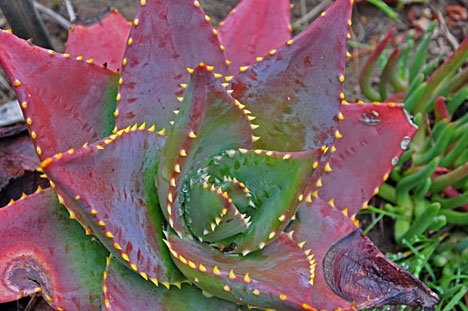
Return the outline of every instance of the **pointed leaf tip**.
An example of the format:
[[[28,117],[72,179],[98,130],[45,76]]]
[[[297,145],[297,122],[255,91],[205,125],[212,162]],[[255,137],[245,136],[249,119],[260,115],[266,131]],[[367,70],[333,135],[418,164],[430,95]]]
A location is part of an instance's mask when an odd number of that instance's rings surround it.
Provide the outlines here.
[[[18,81],[15,91],[22,108],[28,127],[35,137],[36,150],[42,160],[57,153],[66,151],[72,148],[79,148],[85,141],[94,141],[109,134],[114,126],[114,118],[112,114],[115,108],[115,96],[117,89],[118,74],[107,69],[81,60],[73,59],[58,53],[51,54],[46,50],[30,44],[30,43],[4,31],[0,31],[0,63],[5,70],[11,81]]]
[[[335,244],[326,254],[323,262],[326,281],[336,294],[350,301],[355,301],[359,309],[388,305],[403,305],[420,306],[427,310],[433,310],[440,300],[438,296],[430,290],[427,286],[412,275],[387,259],[377,249],[372,243],[360,230],[356,230]]]
[[[335,3],[324,16],[320,17],[304,31],[295,38],[291,45],[286,44],[260,61],[237,75],[232,81],[233,96],[246,106],[257,118],[255,123],[261,126],[255,131],[262,138],[253,145],[257,148],[284,151],[298,151],[314,149],[333,143],[337,122],[337,116],[340,110],[342,84],[339,78],[344,72],[347,47],[347,36],[351,11],[351,3],[347,0],[343,0]]]
[[[144,121],[148,124],[156,124],[157,130],[168,127],[170,123],[174,118],[172,111],[179,106],[178,98],[184,93],[184,88],[179,85],[187,83],[190,78],[187,68],[193,68],[202,62],[208,66],[213,66],[216,73],[225,74],[227,70],[223,52],[220,47],[219,41],[209,21],[205,20],[205,15],[201,7],[194,6],[193,0],[174,0],[170,1],[149,1],[139,6],[136,16],[139,25],[132,28],[124,58],[125,65],[122,69],[122,83],[119,90],[121,97],[118,106],[120,112],[117,118],[116,123],[118,128],[123,128],[136,122],[140,124]],[[139,42],[131,45],[130,42]]]
[[[104,65],[111,70],[115,71],[120,69],[125,49],[125,43],[130,31],[131,26],[126,19],[115,10],[110,10],[106,16],[99,18],[98,22],[88,25],[74,24],[69,32],[65,49],[65,52],[70,54],[71,57],[76,57],[81,55],[85,60],[93,59],[93,62],[99,65]]]
[[[282,0],[278,1],[273,5],[267,0],[245,0],[240,2],[220,24],[218,28],[220,42],[225,48],[224,52],[227,59],[233,61],[229,66],[230,75],[238,73],[240,67],[250,65],[259,57],[266,55],[272,50],[279,48],[282,44],[289,40],[291,36],[290,25],[290,0]]]
[[[407,117],[407,112],[399,105],[392,103],[364,103],[343,105],[342,113],[343,119],[339,121],[338,128],[339,132],[343,133],[343,137],[336,140],[335,145],[336,152],[331,153],[330,164],[331,171],[325,172],[322,178],[323,187],[319,189],[318,193],[321,198],[326,201],[333,199],[336,207],[342,210],[347,208],[350,216],[355,215],[369,199],[373,196],[390,172],[398,159],[408,147],[410,141],[417,129]]]

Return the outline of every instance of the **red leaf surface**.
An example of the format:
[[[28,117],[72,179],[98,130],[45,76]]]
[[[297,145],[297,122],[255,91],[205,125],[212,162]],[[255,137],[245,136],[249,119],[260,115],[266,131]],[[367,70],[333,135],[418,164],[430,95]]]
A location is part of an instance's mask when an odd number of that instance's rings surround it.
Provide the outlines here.
[[[49,188],[26,197],[0,209],[0,233],[2,237],[0,264],[0,302],[14,301],[24,296],[38,292],[57,310],[98,310],[100,306],[100,292],[105,264],[105,258],[108,253],[102,245],[85,236],[83,231],[77,223],[68,219],[67,212],[58,202],[53,190]]]
[[[164,219],[160,211],[156,188],[154,183],[158,165],[160,149],[164,143],[164,137],[147,130],[133,130],[129,128],[92,145],[80,149],[73,153],[46,160],[41,164],[50,179],[56,184],[56,188],[69,198],[73,198],[76,206],[86,218],[86,222],[109,250],[124,263],[143,277],[151,279],[154,283],[180,281],[182,278],[170,259],[167,249],[162,241],[162,228]]]
[[[307,253],[312,256],[316,264],[314,268],[314,284],[311,291],[312,306],[317,309],[331,310],[337,308],[344,310],[357,310],[390,304],[419,305],[426,308],[433,308],[438,302],[438,297],[431,292],[429,288],[413,276],[385,258],[372,243],[353,223],[350,219],[339,210],[331,206],[318,198],[314,198],[312,203],[301,206],[297,214],[297,219],[292,228],[294,240],[303,246]]]
[[[240,148],[250,148],[252,140],[251,129],[247,113],[235,103],[235,101],[221,84],[213,75],[206,66],[199,66],[195,70],[185,93],[181,108],[173,128],[167,139],[161,158],[161,163],[158,174],[157,185],[162,208],[172,228],[179,233],[187,233],[188,231],[184,223],[183,212],[179,196],[183,181],[195,171],[204,167],[206,159],[227,149]]]
[[[234,256],[223,253],[203,243],[199,243],[189,238],[182,239],[173,234],[169,234],[167,243],[175,262],[181,271],[196,285],[208,292],[224,299],[244,304],[266,308],[271,308],[283,310],[314,310],[306,303],[310,302],[311,281],[311,263],[306,254],[287,234],[282,233],[278,238],[261,250],[246,256]]]
[[[138,9],[132,30],[127,44],[127,48],[123,62],[118,108],[117,125],[119,129],[138,123],[155,124],[158,131],[169,126],[169,121],[174,120],[173,110],[178,109],[179,105],[178,97],[183,95],[184,89],[180,84],[187,84],[190,76],[186,67],[194,68],[201,62],[214,67],[217,73],[224,74],[227,70],[224,55],[210,22],[206,19],[198,1],[188,0],[149,0],[142,1]]]
[[[339,0],[302,33],[263,60],[253,65],[236,76],[232,81],[233,95],[257,117],[256,122],[260,127],[253,133],[261,139],[254,144],[255,148],[290,152],[314,149],[331,144],[334,139],[341,99],[343,74],[347,49],[347,36],[352,5],[350,0]]]
[[[77,148],[87,141],[91,142],[103,137],[110,133],[114,125],[114,119],[112,115],[115,105],[115,98],[118,75],[107,69],[79,59],[72,59],[60,54],[37,47],[5,31],[0,31],[0,62],[14,87],[37,151],[41,159],[45,158],[72,148]]]
[[[66,45],[65,52],[70,54],[73,57],[83,56],[84,59],[93,59],[96,64],[104,65],[111,70],[116,70],[120,69],[121,63],[124,53],[128,36],[132,25],[115,9],[108,13],[105,17],[101,18],[96,22],[90,25],[74,24],[69,32]]]
[[[148,310],[155,311],[191,311],[195,310],[212,311],[238,311],[238,305],[215,297],[207,297],[195,286],[186,284],[182,284],[180,288],[173,287],[169,290],[160,286],[156,287],[151,283],[144,280],[116,260],[114,256],[109,261],[106,269],[107,275],[103,282],[102,311],[119,311],[123,310],[132,311]]]
[[[338,123],[338,128],[343,137],[335,141],[336,152],[332,153],[330,160],[331,172],[325,172],[322,178],[323,187],[319,189],[318,193],[321,198],[326,201],[333,199],[335,206],[342,210],[347,209],[350,216],[356,214],[367,202],[373,196],[407,147],[411,138],[416,132],[417,128],[409,121],[409,117],[400,104],[388,103],[379,104],[375,103],[367,103],[363,104],[349,104],[343,105],[342,113],[343,119]]]
[[[218,28],[220,42],[226,48],[224,52],[227,59],[233,62],[229,65],[229,73],[232,75],[238,73],[241,66],[251,65],[256,59],[256,57],[263,57],[272,50],[278,48],[291,38],[290,11],[290,0],[284,0],[276,1],[273,6],[269,0],[242,0],[220,24]]]

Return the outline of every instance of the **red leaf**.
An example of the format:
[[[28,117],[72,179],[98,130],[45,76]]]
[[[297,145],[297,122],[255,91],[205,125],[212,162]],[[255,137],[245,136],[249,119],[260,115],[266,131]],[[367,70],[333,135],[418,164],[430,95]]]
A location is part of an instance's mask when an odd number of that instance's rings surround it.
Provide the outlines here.
[[[127,49],[123,62],[122,75],[122,84],[120,88],[121,99],[118,106],[117,128],[121,128],[138,123],[156,124],[158,130],[169,127],[169,121],[174,120],[173,110],[179,108],[179,102],[177,98],[183,95],[184,89],[180,85],[188,82],[190,76],[186,68],[194,68],[201,62],[214,67],[216,72],[223,74],[227,71],[225,60],[218,40],[209,21],[207,21],[198,1],[188,0],[153,0],[145,2],[138,9],[134,25],[129,37]]]
[[[230,75],[238,73],[241,66],[251,65],[255,61],[256,57],[261,57],[267,54],[272,50],[278,48],[291,38],[290,11],[290,0],[284,0],[276,1],[273,6],[269,0],[242,0],[238,4],[220,24],[218,28],[220,42],[226,48],[224,53],[227,59],[233,62],[229,66]]]
[[[290,152],[314,149],[333,143],[340,107],[343,75],[347,48],[347,36],[352,5],[350,0],[342,0],[336,2],[326,13],[295,38],[291,45],[287,44],[282,46],[278,51],[240,73],[233,79],[232,86],[234,91],[233,96],[246,106],[257,117],[256,122],[260,127],[253,133],[261,139],[254,144],[255,148]]]
[[[122,131],[94,144],[65,155],[46,160],[41,164],[49,177],[63,194],[74,200],[76,206],[84,216],[87,223],[106,247],[132,269],[156,282],[167,282],[180,281],[182,277],[170,260],[168,252],[162,241],[162,228],[164,219],[160,211],[155,182],[160,150],[164,142],[164,137],[152,132],[143,130],[128,130]]]
[[[311,291],[312,306],[317,309],[324,309],[329,310],[337,308],[344,310],[357,310],[390,304],[418,305],[432,310],[439,301],[438,297],[424,284],[409,273],[403,270],[385,257],[359,229],[355,227],[351,220],[339,210],[334,208],[318,198],[314,198],[312,203],[303,205],[298,211],[296,223],[292,226],[294,240],[303,245],[304,250],[311,253],[316,261],[314,284]]]
[[[102,310],[107,311],[136,310],[167,311],[191,311],[195,310],[212,311],[238,311],[238,305],[215,297],[208,298],[195,286],[184,284],[178,284],[179,290],[173,287],[169,290],[161,286],[157,287],[151,283],[146,281],[128,269],[112,257],[108,263],[106,270],[107,272],[104,283]]]
[[[110,133],[114,125],[114,119],[112,112],[115,106],[115,98],[118,75],[105,68],[77,59],[71,59],[63,55],[37,47],[5,31],[0,31],[0,61],[14,87],[35,144],[38,153],[41,159],[72,148],[77,148],[87,141],[94,141]]]
[[[105,257],[108,253],[102,246],[83,234],[83,230],[76,222],[69,220],[65,209],[59,205],[53,190],[49,188],[26,197],[0,209],[0,232],[2,239],[0,246],[0,302],[14,301],[22,297],[38,292],[57,310],[97,310],[100,305],[100,290],[105,263]]]
[[[312,286],[310,282],[311,276],[310,271],[311,263],[302,249],[287,234],[282,233],[278,238],[261,250],[248,256],[234,256],[225,254],[203,243],[199,243],[189,238],[182,239],[173,234],[169,234],[167,243],[176,264],[183,273],[195,284],[201,288],[221,298],[240,303],[266,308],[271,308],[285,310],[312,310],[307,304],[310,300],[310,291]]]
[[[325,172],[322,178],[323,187],[319,189],[318,194],[324,201],[334,200],[334,204],[341,210],[347,209],[350,216],[356,214],[367,202],[373,196],[407,147],[411,138],[416,132],[417,128],[409,121],[409,117],[400,104],[389,103],[383,104],[365,103],[367,104],[351,104],[343,105],[343,115],[344,119],[339,122],[338,128],[343,137],[335,141],[336,152],[332,153],[330,161],[331,172]]]
[[[74,24],[69,32],[66,45],[65,52],[68,53],[73,57],[83,56],[84,59],[93,59],[96,64],[101,65],[106,65],[111,70],[119,70],[126,46],[126,40],[129,34],[131,26],[129,22],[116,10],[112,10],[104,18],[100,18],[96,23],[89,25]]]

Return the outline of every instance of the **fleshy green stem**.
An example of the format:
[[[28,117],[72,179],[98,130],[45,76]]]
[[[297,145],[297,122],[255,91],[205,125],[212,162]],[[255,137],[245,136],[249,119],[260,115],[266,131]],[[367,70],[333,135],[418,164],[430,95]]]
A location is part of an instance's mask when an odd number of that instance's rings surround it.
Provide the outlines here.
[[[431,188],[431,192],[438,192],[442,190],[448,186],[454,183],[464,177],[468,175],[468,162],[467,162],[452,171],[451,172],[441,176],[434,179]]]

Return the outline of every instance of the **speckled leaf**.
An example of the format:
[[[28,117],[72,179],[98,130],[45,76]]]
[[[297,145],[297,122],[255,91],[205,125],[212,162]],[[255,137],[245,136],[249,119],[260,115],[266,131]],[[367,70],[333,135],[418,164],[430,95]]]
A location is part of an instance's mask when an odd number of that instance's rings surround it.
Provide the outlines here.
[[[109,134],[114,126],[114,118],[111,114],[115,108],[115,99],[117,88],[117,74],[107,69],[79,59],[71,59],[63,55],[51,52],[33,45],[5,31],[0,31],[0,63],[9,77],[20,103],[36,147],[38,153],[41,159],[72,148],[77,148],[87,141],[92,142]]]
[[[139,272],[142,277],[151,279],[155,282],[173,282],[181,280],[181,276],[175,268],[162,241],[162,225],[164,219],[159,209],[159,202],[154,182],[158,164],[158,156],[164,142],[164,137],[147,130],[132,130],[128,129],[79,150],[46,160],[41,165],[48,176],[55,184],[57,189],[69,198],[73,199],[76,205],[86,217],[86,222],[107,248],[132,269]]]
[[[83,56],[86,59],[93,59],[96,64],[103,65],[112,70],[116,70],[120,69],[121,64],[126,45],[126,41],[130,32],[131,24],[116,10],[111,10],[107,15],[98,19],[95,23],[88,25],[76,24],[72,25],[68,35],[65,51],[73,57]]]
[[[172,286],[170,291],[161,286],[157,287],[134,274],[118,261],[114,257],[108,262],[107,269],[107,276],[104,281],[104,285],[102,311],[139,311],[143,310],[158,311],[191,311],[195,310],[212,311],[238,311],[238,305],[215,297],[207,298],[200,289],[192,285],[182,284],[180,289]]]
[[[288,235],[283,233],[274,241],[262,250],[247,256],[237,255],[227,255],[203,243],[199,243],[189,238],[180,238],[173,234],[169,234],[167,243],[178,267],[192,282],[207,292],[221,298],[240,303],[266,308],[270,308],[282,310],[314,310],[308,305],[304,305],[310,298],[310,261],[302,249]]]
[[[256,136],[261,136],[260,140],[254,144],[255,148],[283,151],[298,151],[314,149],[326,145],[330,145],[334,139],[340,108],[343,75],[347,49],[347,36],[352,5],[350,0],[339,0],[303,32],[276,51],[237,75],[232,81],[233,95],[257,117],[256,122],[260,127],[254,132]]]
[[[156,124],[157,130],[169,127],[169,121],[174,120],[173,110],[178,109],[180,103],[177,98],[183,96],[184,88],[179,85],[187,83],[190,77],[186,67],[194,68],[201,62],[215,67],[215,72],[223,74],[227,71],[224,55],[210,22],[206,19],[198,1],[188,0],[149,0],[141,2],[132,28],[123,62],[122,75],[122,83],[120,87],[121,99],[118,104],[119,114],[116,121],[118,129],[137,123]]]
[[[162,155],[158,174],[157,185],[162,208],[172,228],[179,233],[188,233],[182,218],[182,209],[180,205],[179,194],[180,187],[187,181],[194,170],[202,169],[205,159],[224,150],[232,148],[250,148],[252,139],[250,124],[246,111],[239,107],[233,99],[205,66],[199,66],[194,72],[186,91],[182,105],[173,129],[169,134]]]
[[[216,158],[210,164],[208,168],[208,174],[221,180],[225,176],[234,177],[245,185],[251,196],[252,206],[247,209],[246,215],[251,218],[252,223],[245,232],[222,241],[218,243],[221,249],[228,247],[232,252],[245,254],[262,248],[282,232],[295,213],[301,201],[306,200],[305,192],[309,181],[310,174],[318,164],[322,154],[321,150],[293,153],[280,153],[269,151],[249,151],[240,149],[242,151],[226,151],[222,157]]]
[[[105,264],[105,259],[108,254],[107,250],[99,243],[86,236],[78,223],[69,219],[66,210],[58,202],[54,191],[50,188],[31,195],[12,204],[0,209],[0,233],[2,237],[0,264],[0,302],[14,301],[25,295],[30,295],[39,291],[44,298],[57,310],[98,310],[100,306],[100,292]]]
[[[438,303],[438,297],[430,291],[428,287],[411,275],[387,259],[358,228],[356,228],[351,220],[339,210],[329,205],[320,199],[314,198],[312,203],[303,205],[298,211],[296,221],[292,227],[293,239],[302,246],[315,260],[314,271],[314,280],[311,292],[311,298],[316,309],[324,309],[329,310],[337,308],[344,310],[357,310],[390,304],[419,305],[423,307],[432,308]]]
[[[277,49],[291,37],[290,13],[290,0],[281,0],[277,1],[272,5],[269,0],[244,0],[239,3],[221,23],[217,29],[219,32],[219,39],[222,45],[226,48],[224,52],[227,59],[233,62],[229,66],[230,75],[238,73],[241,66],[251,65],[256,59],[256,57],[262,57],[274,49]]]
[[[343,137],[335,141],[336,152],[332,153],[330,160],[331,172],[325,172],[322,178],[323,187],[319,189],[318,193],[321,198],[326,201],[333,199],[335,206],[342,210],[347,209],[350,216],[356,214],[375,193],[381,184],[386,178],[406,148],[417,129],[409,119],[409,115],[402,109],[402,104],[388,103],[379,104],[369,103],[343,105],[342,114],[344,119],[339,122],[338,128]]]

